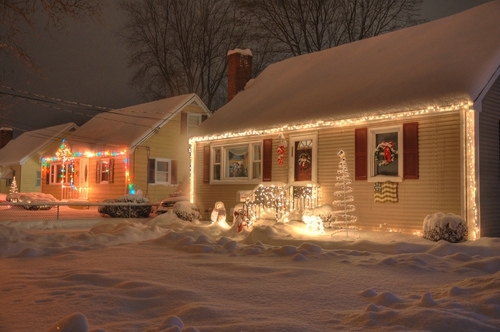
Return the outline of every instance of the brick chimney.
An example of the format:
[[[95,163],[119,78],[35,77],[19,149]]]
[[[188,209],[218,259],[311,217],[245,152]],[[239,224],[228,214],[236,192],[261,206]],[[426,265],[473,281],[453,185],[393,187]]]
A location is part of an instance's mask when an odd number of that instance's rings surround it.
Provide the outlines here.
[[[252,75],[252,54],[251,50],[247,49],[243,50],[239,49],[235,49],[228,52],[228,102],[232,100],[237,93],[244,89],[247,82],[251,79]]]
[[[0,127],[0,149],[4,147],[8,142],[12,140],[13,136],[13,130],[12,128],[4,127]]]

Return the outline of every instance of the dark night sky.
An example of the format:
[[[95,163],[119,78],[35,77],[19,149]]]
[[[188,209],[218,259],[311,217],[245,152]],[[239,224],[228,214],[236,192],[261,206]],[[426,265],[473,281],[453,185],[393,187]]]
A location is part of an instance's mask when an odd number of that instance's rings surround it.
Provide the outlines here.
[[[101,24],[92,22],[82,23],[71,23],[63,32],[51,31],[50,34],[40,29],[38,38],[29,38],[26,43],[29,52],[34,55],[37,63],[43,70],[43,78],[28,74],[21,66],[9,63],[5,66],[6,74],[5,86],[42,96],[46,96],[86,104],[114,108],[125,107],[138,104],[143,102],[128,84],[132,74],[127,67],[127,49],[118,40],[116,33],[124,23],[123,13],[115,8],[118,0],[107,0],[103,10]],[[1,97],[5,106],[9,108],[7,116],[10,122],[0,120],[0,126],[9,126],[13,128],[15,138],[22,132],[73,121],[80,125],[96,113],[78,114],[87,112],[79,108],[75,114],[71,109],[60,110],[40,105],[17,98],[7,97]],[[422,17],[432,20],[453,14],[484,3],[491,0],[423,0]],[[12,92],[1,88],[1,92]]]

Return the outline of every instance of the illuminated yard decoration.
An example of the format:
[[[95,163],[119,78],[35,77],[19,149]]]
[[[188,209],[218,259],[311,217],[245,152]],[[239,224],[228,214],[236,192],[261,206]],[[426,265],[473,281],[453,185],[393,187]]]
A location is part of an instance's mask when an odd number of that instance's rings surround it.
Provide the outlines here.
[[[348,235],[349,224],[353,223],[357,221],[357,217],[350,214],[350,213],[355,211],[355,206],[351,204],[354,200],[354,197],[349,194],[353,192],[353,188],[349,186],[351,183],[351,181],[344,150],[340,150],[338,153],[340,160],[338,167],[337,173],[339,174],[336,178],[338,182],[334,185],[340,188],[340,190],[334,192],[334,196],[340,197],[340,199],[333,201],[333,205],[339,207],[339,209],[334,211],[338,218],[333,224],[345,224],[346,236]]]
[[[319,202],[319,185],[313,182],[309,182],[288,184],[277,182],[265,183],[260,184],[250,192],[245,202],[245,207],[248,212],[248,218],[253,222],[257,219],[266,217],[272,214],[276,221],[288,222],[292,217],[300,221],[303,213],[308,209],[318,206]]]

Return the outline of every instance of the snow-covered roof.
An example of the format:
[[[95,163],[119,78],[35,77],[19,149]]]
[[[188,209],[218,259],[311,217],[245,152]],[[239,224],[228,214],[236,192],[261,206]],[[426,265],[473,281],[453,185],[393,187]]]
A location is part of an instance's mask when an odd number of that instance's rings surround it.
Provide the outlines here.
[[[12,140],[0,150],[0,166],[24,165],[28,159],[44,148],[55,140],[59,140],[64,134],[72,129],[77,129],[78,127],[75,123],[71,122],[63,124],[27,132]]]
[[[98,149],[102,147],[124,147],[129,149],[133,149],[145,139],[151,135],[165,124],[174,116],[179,112],[191,105],[196,105],[203,109],[207,114],[211,114],[208,109],[196,94],[187,94],[136,105],[121,109],[114,110],[97,115],[83,125],[73,134],[69,143],[73,152],[88,148],[94,149]]]
[[[244,90],[237,94],[233,100],[220,109],[199,127],[195,135],[199,137],[295,125],[321,120],[333,121],[377,114],[418,110],[455,104],[459,100],[474,103],[500,66],[500,1],[496,0],[445,18],[318,52],[291,58],[269,66],[255,79],[248,82]]]

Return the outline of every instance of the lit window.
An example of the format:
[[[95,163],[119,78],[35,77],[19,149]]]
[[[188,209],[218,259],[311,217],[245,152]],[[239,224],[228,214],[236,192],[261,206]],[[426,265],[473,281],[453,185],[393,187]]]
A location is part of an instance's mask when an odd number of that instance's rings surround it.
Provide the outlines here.
[[[255,180],[260,181],[262,174],[262,143],[254,143],[238,145],[214,147],[212,149],[212,180],[223,181]]]
[[[105,184],[108,183],[113,183],[113,168],[114,160],[110,158],[102,158],[104,159],[100,159],[97,161],[96,170],[96,182]]]
[[[396,126],[390,127],[372,129],[368,129],[368,182],[378,182],[391,181],[398,182],[403,180],[402,172],[403,169],[402,164],[403,160],[402,155],[402,126]]]
[[[52,163],[50,166],[49,179],[49,183],[52,184],[69,184],[71,183],[72,175],[72,169],[73,171],[72,165],[69,161],[64,163]]]

